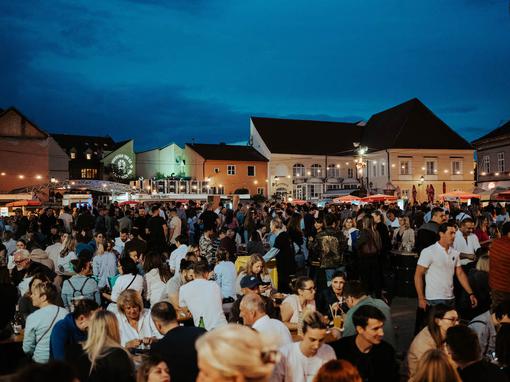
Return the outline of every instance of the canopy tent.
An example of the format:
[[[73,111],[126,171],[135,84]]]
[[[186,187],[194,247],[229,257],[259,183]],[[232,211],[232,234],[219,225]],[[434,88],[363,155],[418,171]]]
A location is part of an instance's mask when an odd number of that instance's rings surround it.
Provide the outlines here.
[[[392,201],[396,201],[397,197],[392,195],[376,194],[374,195],[370,195],[361,199],[361,201],[366,203],[379,202]]]
[[[140,203],[139,201],[131,200],[127,201],[120,202],[118,205],[120,206],[131,205],[136,205]]]
[[[480,195],[478,194],[462,191],[452,191],[452,192],[440,194],[439,198],[444,201],[449,201],[468,200],[474,198],[480,199]]]
[[[339,204],[348,203],[357,202],[361,201],[361,198],[358,197],[353,195],[346,195],[334,199],[333,198],[332,203]]]
[[[32,200],[19,200],[17,201],[11,202],[6,204],[6,207],[21,207],[40,206],[42,205],[40,201]]]
[[[296,205],[303,205],[307,203],[307,201],[299,199],[292,199],[287,201],[290,203]]]
[[[507,200],[510,201],[510,190],[506,190],[508,191],[498,192],[495,196],[495,197],[497,200],[501,200],[503,201]]]

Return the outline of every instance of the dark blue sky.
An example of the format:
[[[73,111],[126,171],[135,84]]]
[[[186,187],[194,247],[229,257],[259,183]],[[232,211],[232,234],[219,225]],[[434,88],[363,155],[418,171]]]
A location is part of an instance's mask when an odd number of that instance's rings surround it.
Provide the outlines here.
[[[182,143],[193,138],[198,142],[241,141],[249,136],[249,115],[354,121],[368,118],[372,114],[417,96],[455,130],[471,141],[510,118],[510,23],[509,0],[399,0],[265,1],[214,0],[12,1],[0,1],[0,107],[16,106],[43,129],[51,132],[110,135],[116,139],[135,138],[137,150],[173,142]]]

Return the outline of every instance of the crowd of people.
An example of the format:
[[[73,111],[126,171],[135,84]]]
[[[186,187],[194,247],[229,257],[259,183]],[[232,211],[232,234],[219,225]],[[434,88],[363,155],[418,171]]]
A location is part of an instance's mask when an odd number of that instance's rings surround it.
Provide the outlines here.
[[[298,206],[283,202],[247,203],[236,206],[172,202],[157,204],[120,205],[48,208],[0,219],[0,293],[1,299],[0,346],[10,346],[20,339],[24,356],[17,357],[15,351],[1,363],[2,373],[9,373],[12,381],[60,380],[65,381],[269,381],[273,382],[330,381],[507,381],[510,377],[510,235],[510,218],[504,207],[490,204],[486,207],[456,203],[409,205],[402,211],[397,204],[331,205],[321,208],[309,203]],[[415,336],[409,348],[399,349],[391,306],[396,291],[392,276],[392,258],[395,253],[416,254],[417,260],[414,282],[417,298]]]

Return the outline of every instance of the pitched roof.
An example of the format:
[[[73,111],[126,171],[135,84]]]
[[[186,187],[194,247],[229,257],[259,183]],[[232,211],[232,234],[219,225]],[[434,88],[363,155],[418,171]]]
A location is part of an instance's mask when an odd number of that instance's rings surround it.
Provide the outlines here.
[[[186,145],[192,149],[205,159],[208,160],[221,160],[244,161],[248,161],[267,162],[267,159],[251,146],[244,146],[228,145],[220,143],[221,144],[208,144],[186,143]]]
[[[310,120],[299,120],[272,118],[251,117],[253,123],[264,142],[272,153],[291,154],[320,155],[340,155],[353,151],[353,142],[359,142],[362,134],[362,126],[355,123],[318,121]]]
[[[408,101],[376,114],[371,117],[365,126],[362,141],[370,150],[376,150],[392,148],[425,149],[463,149],[467,150],[472,149],[471,144],[453,130],[421,102],[416,97]]]
[[[59,145],[67,151],[75,148],[79,152],[85,151],[89,148],[93,150],[96,149],[100,149],[103,151],[113,151],[117,146],[117,145],[110,136],[89,136],[81,135],[59,134],[50,134],[56,140]]]
[[[509,136],[510,134],[510,121],[507,122],[501,126],[493,130],[487,134],[473,141],[472,143],[475,144],[482,141],[490,139],[493,139],[505,136]]]
[[[0,108],[0,118],[5,115],[12,111],[18,114],[22,119],[26,121],[39,132],[46,138],[50,135],[47,132],[40,128],[16,108],[12,106],[4,110]]]

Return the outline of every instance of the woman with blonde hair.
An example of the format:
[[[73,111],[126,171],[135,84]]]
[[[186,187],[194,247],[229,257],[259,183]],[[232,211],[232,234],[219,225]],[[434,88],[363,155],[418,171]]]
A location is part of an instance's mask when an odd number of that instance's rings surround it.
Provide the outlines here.
[[[58,272],[62,274],[69,273],[74,273],[73,267],[71,261],[77,259],[76,250],[76,239],[71,236],[72,235],[67,235],[63,243],[63,248],[59,255],[57,266]]]
[[[419,361],[415,376],[410,380],[413,382],[434,382],[438,381],[445,382],[461,382],[460,377],[454,366],[453,366],[445,352],[438,349],[431,349],[424,354]]]
[[[408,216],[403,216],[398,218],[399,224],[400,225],[399,229],[395,230],[393,234],[393,246],[400,250],[405,250],[409,252],[414,248],[415,242],[415,234],[413,230],[410,225],[410,220]]]
[[[198,357],[199,374],[197,378],[197,382],[233,381],[238,382],[268,382],[272,373],[276,359],[276,352],[269,350],[260,334],[245,326],[230,324],[219,328],[204,335],[197,340],[196,345]]]
[[[77,370],[81,381],[86,381],[90,382],[103,381],[129,382],[134,381],[134,367],[129,355],[120,345],[120,336],[118,322],[114,314],[108,311],[98,310],[93,315],[89,324],[87,340],[83,346],[84,354],[77,362]]]
[[[266,267],[265,262],[263,258],[260,254],[252,254],[249,258],[245,265],[239,273],[236,282],[236,294],[241,295],[242,293],[240,283],[241,279],[245,276],[255,276],[261,283],[260,288],[261,292],[270,291],[274,288],[272,280]]]

